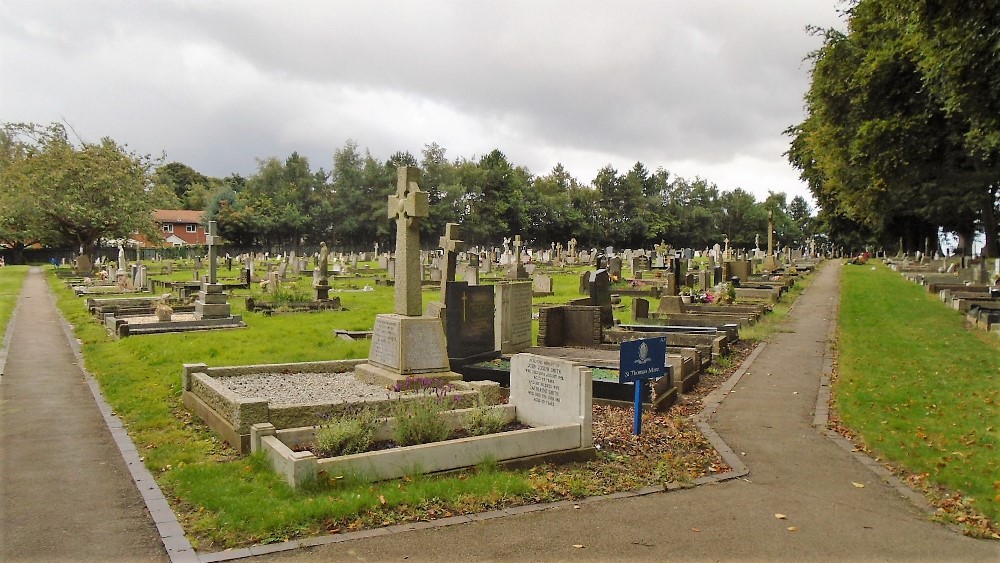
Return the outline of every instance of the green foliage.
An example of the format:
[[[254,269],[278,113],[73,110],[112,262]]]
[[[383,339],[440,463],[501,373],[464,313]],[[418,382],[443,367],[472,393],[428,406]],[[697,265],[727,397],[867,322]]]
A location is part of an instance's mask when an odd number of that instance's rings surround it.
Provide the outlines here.
[[[394,441],[401,446],[405,446],[436,442],[446,440],[451,432],[441,413],[454,407],[454,402],[443,394],[422,397],[416,400],[400,401],[394,404],[393,415],[395,419],[395,425],[393,435]]]
[[[129,152],[107,137],[98,142],[82,142],[76,145],[70,142],[63,127],[59,125],[4,124],[0,144],[4,151],[0,159],[0,231],[0,235],[18,247],[34,242],[83,248],[89,255],[99,239],[126,238],[138,231],[154,238],[159,235],[153,227],[149,194],[151,158]]]
[[[1000,68],[1000,51],[988,35],[996,36],[996,6],[978,9],[959,3],[950,8],[933,1],[863,0],[849,8],[848,33],[819,29],[825,44],[812,55],[812,83],[806,98],[807,118],[787,131],[793,138],[788,160],[800,171],[825,213],[859,223],[887,242],[905,234],[910,251],[922,247],[925,236],[936,237],[937,227],[958,233],[967,251],[975,230],[985,232],[990,253],[996,253],[996,180],[1000,174],[1000,159],[996,150],[998,100],[996,78],[986,70]]]
[[[342,455],[348,455],[366,452],[371,446],[375,432],[378,426],[378,419],[373,411],[363,408],[348,416],[339,417],[316,429],[316,454],[321,457],[330,457]]]
[[[881,456],[935,483],[974,499],[975,507],[994,521],[1000,520],[1000,499],[996,498],[1000,465],[1000,435],[996,429],[1000,414],[1000,386],[996,385],[1000,362],[998,341],[981,339],[964,327],[962,315],[946,307],[924,290],[881,265],[871,268],[844,267],[840,313],[838,380],[834,385],[835,406],[842,421]]]
[[[491,434],[499,432],[503,429],[506,424],[504,419],[503,412],[500,408],[492,405],[484,404],[481,396],[479,396],[477,405],[469,414],[466,420],[466,428],[471,435],[477,436]]]

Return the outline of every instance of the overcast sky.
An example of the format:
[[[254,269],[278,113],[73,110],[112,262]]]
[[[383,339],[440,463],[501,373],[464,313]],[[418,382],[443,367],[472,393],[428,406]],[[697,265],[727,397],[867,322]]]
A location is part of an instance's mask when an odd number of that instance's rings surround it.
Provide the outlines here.
[[[637,161],[689,178],[703,177],[727,191],[741,186],[763,200],[769,190],[809,196],[782,154],[790,141],[781,131],[803,119],[802,97],[810,82],[804,56],[821,42],[804,30],[807,25],[843,27],[836,0],[488,1],[309,1],[279,2],[186,0],[137,2],[2,0],[0,10],[0,121],[67,122],[86,141],[109,136],[135,150],[182,162],[209,176],[252,175],[258,158],[287,156],[294,150],[309,158],[312,169],[332,169],[332,153],[351,138],[381,161],[400,149],[420,157],[423,146],[436,141],[449,159],[478,157],[498,147],[513,162],[541,176],[561,161],[577,179],[589,183],[607,163],[624,173]]]

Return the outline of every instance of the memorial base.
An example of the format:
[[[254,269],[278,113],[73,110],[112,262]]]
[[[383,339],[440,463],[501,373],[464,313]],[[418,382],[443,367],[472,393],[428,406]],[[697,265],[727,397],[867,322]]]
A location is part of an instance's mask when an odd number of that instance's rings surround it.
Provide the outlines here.
[[[448,380],[461,380],[461,375],[451,371],[441,319],[430,317],[413,317],[395,314],[377,315],[372,337],[372,343],[367,363],[358,365],[355,369],[356,376],[362,381],[382,385],[390,385],[410,377],[430,378]]]
[[[313,286],[314,290],[314,299],[317,301],[323,301],[329,299],[329,293],[331,286],[327,284],[318,284]]]

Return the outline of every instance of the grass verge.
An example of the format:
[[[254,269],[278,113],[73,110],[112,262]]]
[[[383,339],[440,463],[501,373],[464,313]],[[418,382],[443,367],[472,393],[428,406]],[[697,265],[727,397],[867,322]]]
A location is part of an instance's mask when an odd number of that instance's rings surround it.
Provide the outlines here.
[[[29,268],[28,266],[7,266],[0,269],[0,342],[3,342],[8,324],[12,315],[26,275]]]
[[[900,467],[909,482],[929,493],[942,518],[957,522],[970,535],[996,537],[996,524],[1000,519],[1000,388],[997,375],[1000,370],[1000,346],[995,339],[983,339],[965,329],[963,317],[928,294],[924,288],[912,283],[882,265],[848,266],[843,268],[842,295],[840,313],[838,375],[834,388],[834,407],[841,424],[865,447],[882,459]]]

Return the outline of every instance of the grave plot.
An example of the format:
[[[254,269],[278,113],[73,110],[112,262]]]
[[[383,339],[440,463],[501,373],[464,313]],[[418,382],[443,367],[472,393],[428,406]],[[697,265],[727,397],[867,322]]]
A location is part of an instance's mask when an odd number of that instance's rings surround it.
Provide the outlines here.
[[[294,488],[315,478],[322,472],[329,476],[353,475],[370,480],[388,479],[416,473],[429,473],[470,467],[487,460],[511,463],[521,461],[536,463],[556,456],[560,459],[584,459],[594,456],[592,430],[592,384],[589,370],[567,361],[530,354],[517,354],[512,359],[510,404],[496,407],[505,420],[514,420],[531,428],[320,459],[311,451],[294,451],[291,447],[315,440],[315,428],[301,427],[280,431],[271,424],[253,424],[251,431],[252,451],[262,451],[276,471]],[[449,426],[458,427],[468,424],[470,413],[475,409],[454,409],[445,413]],[[387,436],[398,422],[392,419],[381,420],[376,435]]]
[[[250,451],[250,428],[257,423],[268,423],[279,429],[321,424],[326,420],[362,406],[386,415],[395,399],[387,386],[364,382],[355,377],[354,369],[366,360],[349,360],[215,367],[199,364],[185,364],[182,379],[182,398],[186,406],[195,412],[230,445],[243,452]],[[483,383],[454,381],[451,396],[458,406],[469,407],[481,400],[485,404],[500,403],[500,388]]]

